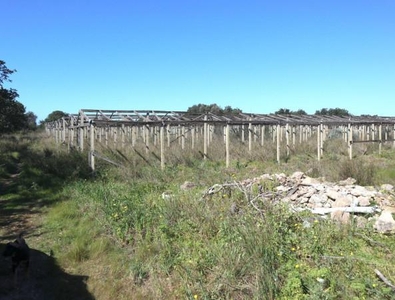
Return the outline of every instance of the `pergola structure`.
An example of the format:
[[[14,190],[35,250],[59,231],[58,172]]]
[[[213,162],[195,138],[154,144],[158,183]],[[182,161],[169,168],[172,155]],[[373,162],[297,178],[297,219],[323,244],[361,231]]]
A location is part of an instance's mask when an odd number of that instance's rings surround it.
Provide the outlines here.
[[[115,110],[81,109],[78,114],[71,114],[53,122],[46,123],[46,131],[55,137],[56,141],[66,143],[70,146],[77,146],[82,152],[84,148],[84,139],[90,139],[90,166],[95,169],[94,158],[100,156],[95,150],[95,140],[104,141],[107,146],[111,138],[116,146],[120,138],[121,145],[125,144],[128,139],[133,147],[140,136],[148,150],[150,140],[155,139],[155,143],[159,141],[161,148],[161,167],[165,167],[165,133],[166,131],[168,145],[170,140],[169,135],[174,132],[181,140],[182,147],[184,147],[186,133],[190,131],[193,149],[195,142],[195,134],[200,130],[203,140],[203,153],[206,158],[208,145],[213,132],[221,129],[226,147],[226,165],[229,166],[229,158],[230,128],[239,130],[243,143],[245,139],[245,130],[248,135],[249,150],[251,151],[252,140],[259,137],[263,146],[266,132],[270,132],[273,142],[277,142],[277,161],[280,162],[280,148],[281,142],[285,137],[287,153],[288,156],[291,142],[294,144],[298,133],[300,142],[304,141],[314,133],[317,137],[317,156],[319,161],[323,151],[323,143],[331,130],[336,129],[342,133],[344,140],[348,143],[350,159],[352,158],[352,147],[353,143],[372,142],[378,142],[381,150],[381,143],[391,141],[395,143],[395,117],[371,116],[349,116],[345,117],[324,115],[286,115],[243,113],[223,115],[218,115],[211,113],[196,115],[181,111],[145,110]]]
[[[270,114],[242,113],[227,115],[216,115],[212,113],[202,114],[190,114],[184,111],[145,110],[110,110],[88,109],[81,109],[78,114],[70,114],[69,116],[56,121],[47,123],[49,127],[53,127],[55,123],[63,119],[70,121],[75,126],[87,124],[93,122],[100,126],[104,124],[107,126],[117,124],[152,124],[164,122],[174,124],[211,122],[237,125],[249,123],[268,125],[278,124],[303,125],[316,125],[320,124],[329,125],[341,125],[351,123],[356,125],[369,124],[395,124],[395,117],[371,116],[349,116],[345,117],[330,115],[296,115],[292,114],[282,115]]]

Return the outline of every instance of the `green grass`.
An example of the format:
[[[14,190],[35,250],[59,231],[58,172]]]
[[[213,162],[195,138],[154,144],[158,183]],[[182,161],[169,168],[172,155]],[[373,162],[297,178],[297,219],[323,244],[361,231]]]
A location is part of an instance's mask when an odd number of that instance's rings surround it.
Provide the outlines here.
[[[204,193],[210,186],[255,177],[264,173],[304,171],[311,176],[323,176],[334,181],[354,177],[359,184],[374,185],[394,182],[393,165],[393,149],[385,149],[381,155],[373,151],[349,162],[347,152],[334,141],[335,145],[327,142],[326,149],[331,149],[319,163],[316,159],[313,144],[296,149],[286,163],[277,164],[273,155],[260,150],[243,157],[245,144],[232,150],[240,157],[234,157],[228,170],[221,159],[221,147],[213,145],[211,150],[219,149],[210,156],[217,158],[203,161],[195,153],[187,152],[185,159],[180,152],[173,151],[165,170],[161,172],[156,157],[146,157],[150,164],[132,152],[123,154],[125,168],[116,168],[99,162],[96,176],[92,178],[84,166],[86,157],[76,152],[68,153],[52,145],[39,142],[30,145],[20,144],[8,145],[7,151],[2,152],[2,178],[8,179],[13,164],[22,164],[21,179],[4,195],[15,209],[26,191],[34,190],[47,207],[47,213],[41,226],[47,237],[40,246],[44,252],[51,252],[62,267],[70,272],[90,275],[89,288],[98,299],[224,299],[393,299],[393,291],[374,274],[375,267],[395,283],[394,239],[390,236],[378,234],[369,227],[361,229],[352,224],[342,226],[306,213],[291,213],[284,204],[259,203],[259,210],[250,204],[250,200],[257,196],[256,188],[225,190],[203,198]],[[185,192],[178,187],[186,181],[194,182],[197,186]],[[274,189],[275,182],[263,184],[267,190]],[[231,213],[231,207],[235,204],[239,207],[239,213]],[[169,199],[162,199],[163,191],[172,195]]]
[[[133,278],[135,289],[144,291],[147,283],[156,285],[154,297],[164,297],[169,294],[176,298],[199,296],[204,299],[260,298],[264,294],[269,299],[369,299],[390,299],[391,291],[373,274],[374,267],[384,271],[389,277],[394,276],[394,265],[388,264],[388,259],[394,255],[388,250],[395,247],[394,241],[386,236],[379,235],[368,229],[360,230],[352,226],[339,226],[328,221],[317,219],[307,214],[291,214],[286,207],[267,205],[263,217],[245,203],[243,214],[235,216],[228,213],[232,201],[237,201],[243,206],[243,195],[237,193],[228,198],[218,195],[202,201],[199,189],[188,192],[174,192],[173,199],[163,200],[157,187],[141,182],[131,186],[127,183],[104,185],[100,182],[86,182],[71,186],[66,193],[76,200],[82,210],[95,212],[96,220],[126,249],[133,253],[131,260],[124,265],[124,272]],[[81,258],[89,260],[90,254],[78,253],[80,243],[78,232],[71,232],[70,255],[78,262]],[[167,284],[160,281],[152,282],[156,278],[166,278],[179,284],[170,291],[166,290]],[[310,227],[302,226],[309,221]],[[78,224],[82,231],[88,230]],[[67,234],[62,239],[67,241]]]

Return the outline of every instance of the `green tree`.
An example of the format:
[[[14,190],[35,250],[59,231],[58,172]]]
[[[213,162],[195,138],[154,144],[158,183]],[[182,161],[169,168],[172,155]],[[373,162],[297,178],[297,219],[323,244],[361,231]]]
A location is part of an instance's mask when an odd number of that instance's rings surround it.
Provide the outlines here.
[[[42,129],[44,128],[44,124],[48,122],[52,122],[60,119],[69,115],[68,113],[58,110],[56,110],[52,112],[44,119],[46,120],[40,120],[40,125],[38,126]]]
[[[13,73],[17,71],[15,70],[8,69],[4,61],[0,60],[0,87],[3,87],[3,83],[7,81],[9,82],[13,82],[9,79],[9,76],[13,74]]]
[[[336,108],[332,109],[322,108],[321,110],[317,110],[315,113],[315,115],[321,115],[338,116],[342,117],[347,116],[351,116],[351,114],[346,109]]]
[[[58,120],[69,115],[69,114],[59,110],[54,110],[56,111],[51,112],[43,122],[50,122]]]
[[[282,108],[280,109],[274,113],[276,114],[283,115],[287,115],[291,114],[296,115],[307,115],[307,114],[304,110],[300,109],[296,111],[292,111],[289,109]]]
[[[231,106],[227,106],[223,109],[219,106],[216,104],[212,104],[208,105],[204,104],[198,104],[188,108],[187,112],[191,114],[200,114],[211,113],[217,115],[222,115],[237,114],[242,112],[240,109],[236,108],[232,108]]]
[[[283,108],[279,109],[279,110],[275,112],[275,114],[284,115],[291,114],[291,110]]]
[[[32,112],[30,111],[25,114],[27,121],[28,128],[31,130],[35,130],[37,127],[37,116]]]
[[[23,104],[16,100],[19,96],[15,89],[6,89],[3,84],[6,82],[11,82],[9,76],[13,74],[17,70],[8,69],[4,61],[0,60],[0,134],[9,133],[28,128],[28,120],[25,114],[25,108]]]
[[[294,112],[293,113],[293,114],[300,115],[307,115],[307,113],[302,109],[300,109]]]
[[[242,110],[238,108],[233,108],[230,106],[225,106],[224,110],[223,110],[225,115],[226,113],[227,115],[231,114],[235,114],[242,113]]]

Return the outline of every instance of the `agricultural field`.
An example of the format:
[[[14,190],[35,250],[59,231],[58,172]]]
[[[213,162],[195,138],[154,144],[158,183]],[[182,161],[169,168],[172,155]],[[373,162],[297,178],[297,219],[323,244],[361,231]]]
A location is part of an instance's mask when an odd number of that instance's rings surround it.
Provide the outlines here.
[[[342,223],[310,212],[292,210],[277,191],[281,176],[288,178],[297,172],[308,177],[335,183],[352,178],[357,185],[379,189],[384,184],[395,186],[395,150],[392,143],[384,144],[379,154],[377,144],[356,144],[353,150],[355,157],[350,161],[347,145],[342,139],[326,139],[322,159],[317,161],[316,140],[294,146],[289,157],[283,154],[280,165],[276,158],[276,145],[267,142],[264,146],[255,145],[250,152],[244,143],[233,144],[229,166],[225,166],[223,141],[215,140],[210,146],[208,158],[203,160],[200,152],[176,147],[166,156],[166,166],[163,170],[156,149],[110,149],[103,146],[97,149],[106,158],[118,162],[118,166],[98,159],[94,174],[88,167],[88,150],[81,152],[56,143],[41,132],[34,135],[3,137],[0,143],[0,170],[1,248],[22,231],[32,250],[32,258],[29,281],[20,278],[17,289],[13,286],[12,275],[5,260],[1,257],[0,299],[12,299],[18,295],[25,299],[394,299],[395,267],[395,240],[392,232],[380,233],[374,229],[375,215],[363,215],[366,220],[363,227],[355,221],[358,213],[351,213],[350,221]],[[395,204],[395,190],[382,191],[390,206]],[[274,195],[263,198],[259,195]]]

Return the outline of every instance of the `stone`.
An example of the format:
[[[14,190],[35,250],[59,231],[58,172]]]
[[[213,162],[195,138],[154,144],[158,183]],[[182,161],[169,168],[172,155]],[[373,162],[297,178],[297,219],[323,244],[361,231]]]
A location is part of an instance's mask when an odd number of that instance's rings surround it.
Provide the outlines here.
[[[358,198],[358,205],[361,206],[370,206],[371,202],[370,204],[370,199],[369,197],[361,196],[359,197]]]
[[[293,180],[296,180],[297,182],[302,181],[300,180],[304,177],[304,173],[299,171],[295,172],[289,177]]]
[[[394,190],[394,186],[390,184],[384,184],[382,185],[381,185],[380,189],[384,191],[385,191],[389,192]]]
[[[321,204],[326,203],[328,198],[325,194],[313,194],[310,198],[309,202],[312,203],[319,204],[317,203]],[[322,206],[323,205],[319,206],[322,207]]]
[[[388,210],[388,206],[395,206],[395,202],[392,194],[395,187],[389,184],[381,185],[380,189],[369,186],[363,186],[355,185],[356,180],[351,178],[338,182],[326,182],[324,178],[312,178],[301,172],[294,172],[290,177],[283,174],[264,174],[259,177],[246,179],[238,183],[245,188],[249,188],[254,185],[261,183],[264,180],[269,180],[276,184],[275,192],[275,198],[270,200],[275,200],[289,203],[295,211],[310,210],[315,214],[320,214],[342,223],[349,223],[352,217],[357,227],[362,228],[368,225],[374,224],[374,228],[378,231],[384,233],[395,232],[395,222],[394,218]],[[189,182],[185,182],[180,188],[186,190],[193,188],[196,184]],[[219,191],[223,186],[219,184],[212,186],[212,193]],[[169,199],[172,195],[165,193],[161,196],[165,199]],[[377,212],[378,207],[384,209],[380,216]],[[395,207],[390,208],[395,214]]]
[[[310,203],[315,203],[313,204],[321,203],[321,199],[319,195],[318,194],[314,194],[310,197],[309,202]]]
[[[300,197],[304,195],[308,192],[309,192],[309,188],[304,186],[301,186],[301,188],[300,186],[294,195],[296,194],[299,198]]]
[[[339,181],[339,183],[337,184],[344,186],[350,185],[354,185],[356,182],[357,181],[353,178],[350,177],[345,180]]]
[[[264,174],[260,176],[259,179],[266,180],[273,180],[273,179],[272,175],[268,174]]]
[[[365,195],[367,192],[366,188],[361,186],[355,186],[354,188],[350,190],[350,193],[354,196],[358,196],[356,197],[360,196]]]
[[[279,186],[278,186],[275,188],[277,192],[286,192],[291,188],[281,185]]]
[[[338,199],[340,196],[339,192],[335,189],[333,188],[328,189],[326,191],[326,195],[330,198],[334,200]]]
[[[319,184],[320,182],[319,180],[314,178],[308,177],[306,175],[306,177],[302,179],[301,184],[306,185],[310,185]]]
[[[196,184],[192,182],[186,181],[180,186],[180,189],[186,191],[184,190],[189,190],[197,186],[196,185]]]
[[[173,198],[174,196],[170,191],[167,191],[163,192],[161,196],[163,200],[169,200]]]
[[[298,199],[298,198],[301,196],[296,193],[295,193],[290,196],[290,200],[294,201]]]
[[[304,197],[309,198],[318,192],[313,188],[311,188],[305,193]]]
[[[322,192],[326,190],[326,185],[324,184],[318,184],[313,187],[317,190],[317,191]]]
[[[352,196],[352,200],[350,206],[350,207],[354,207],[359,205],[359,201],[358,197]]]
[[[378,232],[383,233],[387,233],[394,232],[395,230],[395,220],[394,220],[391,212],[389,211],[384,210],[376,221],[374,225],[373,226]]]
[[[335,211],[331,213],[331,219],[335,221],[337,221],[344,224],[348,223],[350,220],[350,213],[341,211]]]
[[[336,208],[337,207],[346,207],[351,205],[352,203],[352,198],[347,195],[345,196],[343,195],[338,198],[337,199],[337,200],[332,203],[332,207]]]
[[[365,189],[365,191],[363,195],[363,196],[370,197],[376,197],[378,193],[376,190],[371,190]]]
[[[287,176],[283,173],[279,173],[281,174],[277,174],[275,175],[277,180],[282,183],[285,182],[286,182],[287,178]]]

